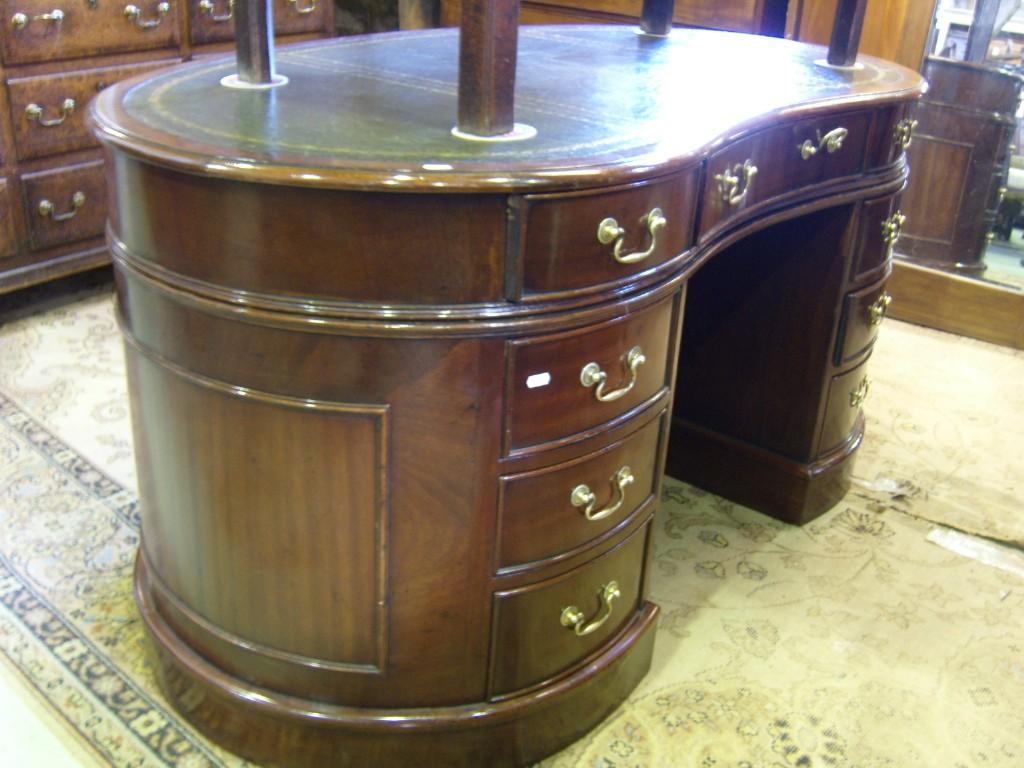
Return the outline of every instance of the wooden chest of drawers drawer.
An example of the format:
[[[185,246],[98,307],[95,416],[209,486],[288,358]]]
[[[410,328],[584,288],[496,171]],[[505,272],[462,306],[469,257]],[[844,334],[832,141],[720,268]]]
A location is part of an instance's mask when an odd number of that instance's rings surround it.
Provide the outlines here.
[[[5,64],[18,64],[79,57],[94,54],[152,49],[174,45],[178,38],[177,0],[124,0],[94,4],[64,0],[18,0],[6,4],[8,15],[0,29]]]
[[[832,378],[829,391],[819,444],[818,455],[827,454],[844,444],[849,437],[868,393],[870,383],[866,373],[866,361],[851,370]]]
[[[563,575],[519,589],[495,593],[494,600],[490,681],[489,690],[494,697],[531,687],[571,669],[609,640],[633,618],[638,606],[642,581],[645,546],[650,527],[649,523],[636,531],[614,549]]]
[[[37,250],[98,236],[103,233],[106,214],[106,189],[102,161],[97,161],[69,166],[22,175],[31,249]]]
[[[880,325],[886,314],[891,298],[885,290],[888,274],[882,280],[859,290],[847,294],[844,301],[842,318],[836,348],[835,358],[836,364],[842,364],[853,360],[867,352],[877,336]]]
[[[234,0],[191,0],[189,6],[191,42],[201,44],[233,40],[235,31],[234,14]],[[330,11],[326,0],[273,0],[274,31],[277,36],[315,32],[323,29]]]
[[[26,160],[63,152],[69,152],[97,145],[85,124],[86,105],[93,96],[108,85],[158,67],[174,63],[177,59],[165,61],[125,66],[115,66],[73,71],[50,75],[15,78],[8,80],[15,142],[19,159]]]
[[[15,211],[13,196],[11,186],[6,178],[0,178],[0,259],[13,255],[17,249],[17,244],[14,219]]]
[[[676,297],[670,296],[650,307],[581,332],[577,331],[510,342],[510,365],[505,426],[505,454],[513,454],[535,447],[566,443],[585,437],[588,432],[618,418],[663,392],[670,383],[669,351],[678,310]]]
[[[625,282],[637,274],[654,268],[680,254],[692,244],[699,169],[695,168],[652,183],[596,193],[527,196],[521,199],[522,295],[528,297],[549,298],[553,295],[589,287]]]
[[[660,447],[667,428],[667,415],[663,412],[628,437],[597,452],[546,469],[501,477],[497,567],[501,571],[569,556],[613,530],[621,527],[635,514],[653,504],[660,473]]]
[[[871,126],[871,112],[857,113],[804,120],[784,127],[762,131],[732,144],[711,156],[705,178],[700,233],[701,240],[728,226],[734,217],[760,204],[821,182],[859,174],[863,167],[865,147]]]

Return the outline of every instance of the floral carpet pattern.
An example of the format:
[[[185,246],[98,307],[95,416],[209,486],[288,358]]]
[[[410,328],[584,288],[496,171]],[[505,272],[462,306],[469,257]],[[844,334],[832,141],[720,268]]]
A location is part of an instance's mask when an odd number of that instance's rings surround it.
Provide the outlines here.
[[[802,528],[791,527],[676,481],[667,480],[658,517],[650,597],[662,606],[653,669],[625,704],[589,736],[541,764],[546,768],[813,768],[999,767],[1024,766],[1024,579],[947,551],[925,540],[934,522],[1020,546],[1024,541],[1024,354],[889,321],[874,353],[867,437],[858,460],[856,488],[830,513]],[[109,295],[105,291],[0,327],[0,652],[91,749],[115,766],[240,766],[246,764],[201,738],[167,705],[153,683],[131,594],[131,568],[139,530],[121,347]]]

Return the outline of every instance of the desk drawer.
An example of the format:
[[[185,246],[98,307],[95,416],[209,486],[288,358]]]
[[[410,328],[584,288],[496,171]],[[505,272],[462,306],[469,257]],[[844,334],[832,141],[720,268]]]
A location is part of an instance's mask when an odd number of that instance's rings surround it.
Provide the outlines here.
[[[15,64],[62,59],[116,52],[151,49],[176,45],[178,35],[177,0],[123,0],[97,3],[94,7],[83,0],[14,0],[5,4],[7,16],[0,28],[0,34],[5,64]]]
[[[190,36],[194,45],[233,40],[235,32],[234,11],[235,0],[190,0],[189,7],[191,26]],[[327,18],[330,8],[325,0],[274,0],[273,5],[274,28],[276,36],[322,31],[327,31]]]
[[[829,394],[819,445],[819,457],[827,454],[841,446],[849,437],[868,393],[870,383],[866,373],[866,361],[853,369],[833,378],[830,385]]]
[[[510,367],[505,432],[507,453],[544,444],[567,442],[582,438],[584,433],[613,420],[652,398],[669,385],[669,345],[676,303],[672,295],[651,307],[586,330],[509,342]]]
[[[490,685],[491,696],[496,696],[528,688],[568,671],[617,634],[635,615],[640,598],[648,523],[611,551],[561,576],[516,590],[495,593],[494,598]]]
[[[661,472],[659,447],[666,420],[663,414],[626,438],[602,450],[571,461],[537,471],[502,477],[500,481],[499,554],[499,570],[551,559],[574,551],[624,523],[653,498]]]
[[[851,280],[859,282],[869,278],[889,263],[894,245],[898,240],[904,221],[903,214],[895,209],[895,196],[889,196],[865,201],[861,207],[856,248],[852,261]]]
[[[871,112],[860,112],[810,119],[763,131],[733,143],[711,156],[705,181],[700,231],[703,238],[729,225],[734,218],[758,205],[808,186],[830,180],[859,174],[863,166],[864,151],[871,125]]]
[[[851,361],[867,352],[877,336],[880,325],[886,314],[891,297],[884,289],[888,280],[888,274],[885,278],[869,286],[847,294],[844,300],[842,319],[836,349],[836,363],[840,364]]]
[[[652,269],[680,254],[692,244],[699,169],[693,168],[654,183],[626,187],[613,191],[523,197],[523,229],[521,233],[523,260],[521,280],[523,297],[549,298],[551,294],[628,281],[633,276]]]
[[[176,59],[139,65],[109,67],[68,72],[52,75],[11,79],[8,83],[17,156],[23,160],[83,149],[97,144],[85,124],[88,101],[97,93],[109,85],[163,65],[174,63]]]
[[[106,189],[102,160],[73,166],[65,166],[22,176],[31,249],[37,250],[97,236],[103,234],[106,215]]]
[[[16,210],[10,184],[6,178],[0,178],[0,259],[12,256],[17,250],[17,241],[14,217]]]

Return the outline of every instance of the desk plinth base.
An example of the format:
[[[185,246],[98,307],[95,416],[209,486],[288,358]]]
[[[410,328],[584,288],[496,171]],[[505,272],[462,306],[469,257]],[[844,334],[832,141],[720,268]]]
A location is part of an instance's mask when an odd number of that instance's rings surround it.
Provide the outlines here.
[[[863,438],[864,420],[860,414],[847,441],[838,449],[815,461],[804,463],[792,460],[700,427],[682,419],[674,419],[666,465],[666,474],[791,524],[802,525],[822,515],[842,499],[850,487],[855,454]]]
[[[193,651],[162,618],[155,606],[143,557],[138,557],[135,572],[135,596],[154,654],[157,683],[176,709],[200,731],[237,754],[265,765],[280,766],[518,766],[530,764],[571,744],[606,718],[632,691],[650,668],[658,607],[646,602],[632,623],[610,644],[608,652],[572,673],[527,694],[495,702],[482,702],[460,706],[407,709],[373,709],[326,704],[270,691],[228,674]]]

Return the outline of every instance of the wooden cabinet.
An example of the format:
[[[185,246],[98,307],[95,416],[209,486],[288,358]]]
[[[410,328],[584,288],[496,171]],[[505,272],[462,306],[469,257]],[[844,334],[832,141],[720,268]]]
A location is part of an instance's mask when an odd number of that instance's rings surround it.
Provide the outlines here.
[[[538,130],[526,141],[466,141],[454,135],[457,34],[447,29],[342,40],[278,53],[289,84],[263,91],[223,88],[218,64],[161,72],[132,87],[114,86],[92,104],[95,129],[109,152],[111,242],[125,336],[139,471],[142,529],[136,592],[164,691],[201,730],[243,756],[274,765],[526,765],[581,737],[628,696],[650,665],[657,608],[647,597],[652,521],[667,460],[678,474],[788,520],[808,520],[842,497],[863,428],[860,391],[888,260],[886,223],[907,175],[896,127],[924,86],[918,74],[871,59],[854,73],[819,68],[820,49],[765,37],[743,39],[757,50],[758,71],[740,67],[724,33],[688,30],[648,39],[621,25],[519,30],[518,119]],[[759,170],[724,196],[720,176],[748,160]],[[580,71],[604,89],[579,88]]]
[[[919,265],[967,274],[978,274],[984,271],[983,253],[992,233],[1007,178],[1011,141],[1016,129],[1016,115],[1024,80],[1018,72],[993,66],[929,57],[923,71],[931,86],[916,112],[917,125],[908,153],[913,170],[904,200],[906,218],[898,254]]]
[[[1,3],[3,23],[0,27],[0,81],[0,175],[4,180],[0,199],[4,204],[0,226],[0,293],[110,262],[103,236],[107,205],[100,148],[85,124],[88,104],[95,95],[117,82],[209,52],[229,52],[233,29],[217,26],[216,34],[208,34],[192,20],[208,18],[198,10],[203,0],[145,0],[119,3],[71,2],[67,0],[6,0]],[[333,4],[314,0],[299,4],[283,2],[275,10],[275,24],[283,42],[333,34]]]

